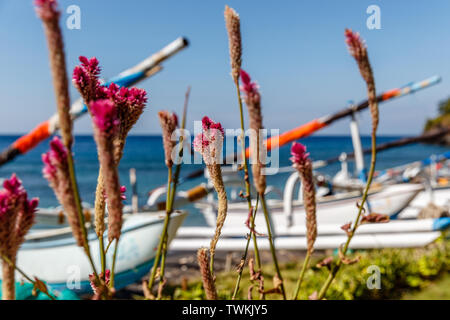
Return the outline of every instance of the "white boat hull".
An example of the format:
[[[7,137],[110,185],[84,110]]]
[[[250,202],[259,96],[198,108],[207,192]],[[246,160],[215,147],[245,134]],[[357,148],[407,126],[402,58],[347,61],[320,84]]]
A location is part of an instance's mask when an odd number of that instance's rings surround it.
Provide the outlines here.
[[[355,235],[350,244],[350,248],[355,249],[384,248],[399,248],[422,247],[436,240],[442,233],[438,231],[433,232],[422,232],[404,233],[382,234],[361,234]],[[307,247],[306,237],[297,237],[277,237],[275,240],[275,247],[279,250],[305,250]],[[329,235],[327,236],[318,236],[314,246],[316,250],[335,249],[347,240],[346,235]],[[172,243],[172,250],[177,251],[190,251],[194,248],[204,247],[208,247],[210,239],[175,239]],[[220,239],[216,247],[216,251],[240,251],[244,249],[247,242],[245,238],[241,237],[242,238]],[[258,248],[261,250],[269,250],[269,242],[267,238],[260,237],[258,240]],[[250,248],[253,248],[253,241],[250,241]]]
[[[450,187],[445,187],[439,188],[434,188],[432,192],[428,190],[425,190],[419,193],[404,210],[397,216],[401,219],[409,219],[416,218],[419,214],[428,204],[432,203],[440,207],[449,207],[450,203]]]
[[[76,246],[71,233],[51,237],[45,236],[39,238],[39,233],[48,234],[49,230],[33,232],[18,253],[17,262],[19,267],[27,274],[35,276],[44,281],[54,290],[69,289],[79,293],[91,292],[88,277],[92,270],[82,248]],[[115,288],[119,289],[138,280],[148,272],[156,253],[156,250],[163,227],[164,213],[154,214],[143,213],[129,216],[125,219],[118,247],[116,266]],[[177,230],[182,223],[186,215],[185,213],[173,213],[169,226],[169,242],[173,239]],[[100,267],[99,242],[94,232],[90,232],[90,248],[97,271]],[[112,255],[114,245],[113,243],[107,254],[107,268],[111,268]],[[21,281],[21,276],[16,272],[17,280]]]
[[[356,234],[386,234],[405,233],[422,232],[439,231],[447,229],[450,225],[450,217],[444,217],[446,218],[411,220],[393,220],[387,223],[382,223],[364,224],[358,227]],[[212,238],[216,230],[211,227],[181,227],[177,233],[177,239],[184,238]],[[319,224],[317,227],[317,233],[319,236],[328,235],[345,235],[345,231],[341,229],[339,224]],[[306,228],[303,226],[296,225],[291,227],[282,227],[278,228],[277,237],[290,236],[306,236]],[[223,228],[221,231],[221,239],[233,237],[241,237],[250,231],[246,226],[231,228]],[[267,230],[264,224],[258,231],[267,236]]]
[[[409,184],[400,184],[385,187],[381,191],[374,193],[369,196],[369,202],[372,212],[381,213],[390,216],[396,215],[406,207],[423,188],[421,185]],[[360,195],[354,195],[350,197],[336,198],[329,200],[318,201],[317,206],[317,225],[344,224],[354,220],[357,212],[356,202],[360,201]],[[283,203],[279,200],[269,200],[268,203],[270,213],[275,232],[290,225],[297,226],[304,228],[305,224],[305,213],[303,205],[297,202],[293,203],[291,219],[284,211]],[[230,203],[224,228],[230,228],[243,226],[248,216],[248,209],[246,203]],[[215,207],[203,204],[201,209],[209,226],[215,226],[216,213]],[[260,207],[256,216],[256,230],[259,231],[266,224]]]

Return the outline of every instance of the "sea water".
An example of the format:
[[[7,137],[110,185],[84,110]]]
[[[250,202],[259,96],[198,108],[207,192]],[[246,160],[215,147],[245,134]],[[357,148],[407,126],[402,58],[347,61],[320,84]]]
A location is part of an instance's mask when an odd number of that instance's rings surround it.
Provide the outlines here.
[[[129,168],[135,168],[137,175],[138,191],[140,206],[146,203],[149,191],[166,183],[167,177],[167,169],[164,163],[164,156],[161,136],[130,136],[127,140],[124,155],[119,168],[121,184],[126,186],[128,199],[131,199],[131,189],[129,185]],[[41,154],[48,150],[48,141],[44,141],[33,150],[0,167],[0,177],[5,178],[15,172],[22,181],[30,196],[40,198],[40,207],[58,206],[58,203],[46,180],[42,176],[42,167]],[[98,172],[98,163],[95,142],[91,136],[76,136],[73,149],[78,183],[82,200],[93,204]],[[441,146],[420,144],[413,144],[379,153],[377,160],[377,170],[383,169],[425,159],[435,154],[440,154],[450,150],[450,148]],[[301,140],[307,147],[313,160],[324,160],[338,156],[343,152],[353,152],[350,136],[313,136]],[[205,225],[204,218],[193,206],[189,206],[189,215],[186,221],[186,225]],[[268,185],[274,185],[282,191],[284,184],[290,173],[281,173],[276,175],[268,176],[267,181]],[[279,151],[279,163],[280,167],[290,166],[290,146],[284,146]],[[202,164],[190,164],[182,166],[181,177],[202,168]],[[181,184],[178,190],[186,190],[206,181],[202,177]],[[11,144],[19,136],[0,136],[0,151]],[[339,162],[318,170],[330,176],[339,171],[340,167]],[[401,138],[394,136],[383,136],[378,138],[378,143],[383,143]],[[370,137],[362,137],[362,143],[364,148],[370,147]],[[366,165],[370,164],[370,156],[366,156]],[[352,162],[349,162],[349,169],[353,170]]]

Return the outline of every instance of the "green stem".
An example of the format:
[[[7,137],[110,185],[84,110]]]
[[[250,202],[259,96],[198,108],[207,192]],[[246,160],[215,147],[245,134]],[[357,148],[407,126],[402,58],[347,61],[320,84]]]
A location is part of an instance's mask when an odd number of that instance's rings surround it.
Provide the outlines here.
[[[173,181],[172,180],[172,169],[170,166],[169,171],[168,188],[166,202],[166,217],[169,217],[173,210],[174,201],[178,182],[181,169],[181,160],[176,166]],[[166,228],[163,236],[161,265],[160,274],[160,286],[164,285],[163,284],[165,269],[165,263],[167,254],[167,250],[168,234],[167,235],[168,228]],[[186,122],[187,110],[190,92],[190,86],[188,86],[185,97],[181,127],[184,131]],[[178,160],[182,159],[183,155],[183,150],[184,136],[180,135],[179,144]],[[158,293],[158,300],[162,298],[160,296]],[[159,294],[162,290],[157,290]],[[149,282],[149,288],[151,288]]]
[[[244,178],[246,189],[246,194],[248,206],[249,210],[252,210],[251,195],[251,191],[249,179],[248,166],[246,155],[245,129],[244,123],[243,106],[239,86],[238,79],[235,79],[235,84],[237,92],[237,96],[238,100],[240,117],[241,127],[242,132],[241,135],[242,158],[244,162]],[[257,243],[256,234],[252,231],[252,235],[254,244],[254,251],[257,268],[261,271],[261,262],[258,248]],[[254,232],[255,228],[255,219],[252,214],[250,224],[251,224],[251,228]],[[256,210],[255,213],[256,216]]]
[[[269,214],[266,202],[265,195],[262,193],[260,193],[259,196],[261,199],[262,206],[265,218],[268,234],[268,238],[273,261],[274,262],[274,266],[278,277],[281,281],[281,287],[280,285],[281,290],[284,300],[286,300],[286,295],[282,277],[279,266],[273,239]]]
[[[68,166],[69,172],[70,181],[73,191],[75,199],[78,216],[79,217],[80,225],[84,241],[83,242],[84,249],[87,256],[95,277],[99,280],[99,279],[90,251],[88,239],[87,232],[85,224],[85,220],[82,208],[81,201],[79,194],[77,182],[75,174],[73,159],[71,152],[71,148],[67,147],[69,151],[67,155]]]
[[[101,263],[101,271],[104,275],[105,274],[106,268],[106,255],[104,245],[104,241],[103,236],[100,236],[99,239],[99,247]]]
[[[311,253],[308,251],[305,258],[300,274],[297,282],[294,294],[292,298],[292,300],[297,300],[299,292],[304,276],[305,273],[309,265],[310,260],[311,256]]]
[[[114,288],[115,272],[116,261],[118,248],[119,239],[116,239],[115,244],[112,261],[111,271],[110,282],[110,287],[113,288]]]
[[[160,279],[157,297],[157,300],[161,300],[162,296],[162,288],[164,281],[165,265],[167,253],[167,246],[168,236],[166,233],[163,244],[163,251],[161,259],[160,275]]]
[[[356,220],[349,234],[346,242],[344,246],[342,251],[342,255],[345,256],[351,241],[358,227],[361,216],[363,211],[364,205],[367,199],[369,190],[372,182],[375,169],[376,159],[376,133],[374,129],[372,132],[372,141],[371,164],[367,182],[362,199],[358,212]],[[336,276],[342,264],[342,260],[340,257],[336,264],[331,270],[325,282],[318,295],[319,300],[323,299],[329,287]]]
[[[170,219],[169,209],[171,196],[172,169],[170,166],[168,169],[168,177],[166,203],[166,213],[162,232],[160,238],[157,251],[152,269],[151,273],[149,278],[148,287],[151,291],[155,280],[157,268],[159,264],[163,250],[164,241],[167,233]]]
[[[242,265],[239,271],[237,279],[232,297],[232,300],[235,300],[237,294],[239,290],[241,280],[244,267],[247,257],[249,245],[250,244],[251,234],[249,234],[248,233],[246,246],[242,257],[241,260],[241,262],[242,260],[244,265]],[[258,209],[259,199],[259,195],[257,195],[256,203],[255,208],[254,215],[255,215]]]
[[[27,280],[35,286],[36,286],[36,282],[33,280],[22,270],[6,256],[2,254],[1,257],[3,261],[4,261],[16,270]],[[46,295],[52,300],[56,300],[56,298],[51,295],[51,294],[47,292],[42,292]]]

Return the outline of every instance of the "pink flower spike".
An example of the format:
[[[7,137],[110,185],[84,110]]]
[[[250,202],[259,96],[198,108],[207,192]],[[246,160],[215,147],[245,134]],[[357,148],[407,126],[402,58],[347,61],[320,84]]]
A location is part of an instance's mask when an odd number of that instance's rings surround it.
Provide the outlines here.
[[[39,17],[44,20],[48,20],[53,19],[58,17],[60,13],[57,9],[58,4],[56,0],[35,0],[34,3],[36,7],[36,11]]]
[[[83,56],[81,56],[80,55],[79,60],[82,64],[82,66],[86,72],[87,72],[95,76],[98,76],[100,73],[101,69],[99,66],[99,62],[97,58],[95,57],[93,57],[89,59]]]
[[[90,108],[93,116],[93,120],[96,127],[101,133],[110,136],[114,135],[118,131],[119,121],[115,104],[109,100],[104,99],[102,100],[97,100],[90,103]]]
[[[126,200],[127,198],[126,199],[126,194],[125,194],[127,190],[125,186],[121,186],[120,190],[121,194],[121,198],[122,200]]]
[[[224,135],[224,129],[223,129],[221,124],[220,123],[216,123],[209,118],[210,117],[205,116],[202,120],[202,126],[204,130],[209,130],[213,129],[218,130]]]
[[[258,89],[259,91],[259,86],[256,82],[251,82],[251,78],[249,74],[245,71],[242,68],[240,71],[242,84],[240,87],[241,91],[243,91],[246,96],[250,97],[254,94],[259,94]]]
[[[348,47],[350,53],[354,58],[358,60],[361,56],[366,47],[365,43],[357,32],[354,32],[350,29],[346,29],[345,32],[346,43]]]
[[[224,129],[220,123],[216,123],[209,118],[210,117],[205,116],[202,121],[203,132],[199,134],[194,138],[193,145],[194,150],[202,154],[204,160],[207,165],[216,164],[220,163],[219,155],[220,157],[221,151],[224,136]]]
[[[127,190],[125,186],[122,186],[120,187],[121,199],[125,201],[127,199],[126,194],[125,194]],[[105,190],[103,194],[105,199],[107,199],[106,191]]]
[[[16,195],[20,192],[22,187],[22,183],[17,177],[15,173],[13,173],[10,179],[6,179],[3,184],[3,187],[11,194]]]
[[[105,98],[107,97],[107,90],[100,85],[99,76],[101,69],[99,66],[99,62],[97,58],[93,57],[89,59],[83,56],[80,56],[79,59],[81,63],[80,65],[75,67],[73,72],[72,81],[75,87],[77,88],[85,102],[89,102],[93,100]]]
[[[304,164],[308,159],[309,155],[310,154],[306,152],[306,148],[303,144],[295,142],[292,145],[291,149],[291,153],[292,157],[290,159],[293,163],[294,164]]]

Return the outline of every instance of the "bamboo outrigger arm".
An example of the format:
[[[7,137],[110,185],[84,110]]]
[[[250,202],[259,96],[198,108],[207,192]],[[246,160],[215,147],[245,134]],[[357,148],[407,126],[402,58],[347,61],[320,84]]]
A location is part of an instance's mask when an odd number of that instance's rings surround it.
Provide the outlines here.
[[[104,83],[104,85],[108,85],[113,82],[120,86],[131,86],[159,72],[162,68],[160,64],[172,56],[188,46],[189,42],[186,38],[180,37],[166,46],[158,52],[150,56],[138,64],[122,72],[115,77]],[[24,154],[29,151],[56,132],[59,128],[59,122],[58,115],[56,114],[49,119],[41,123],[29,133],[21,137],[0,153],[0,166],[12,160],[19,155]],[[87,108],[79,98],[72,104],[70,112],[73,120],[75,120],[87,112]]]
[[[282,146],[295,140],[306,137],[338,120],[368,108],[369,104],[368,100],[365,100],[358,104],[358,105],[347,108],[333,114],[322,117],[311,121],[305,124],[276,136],[268,138],[265,142],[268,151]],[[377,97],[377,102],[385,102],[392,99],[413,93],[439,83],[441,80],[441,76],[434,76],[427,79],[417,82],[410,83],[402,87],[389,90],[384,92]],[[248,147],[246,151],[246,156],[249,157],[250,150]]]

